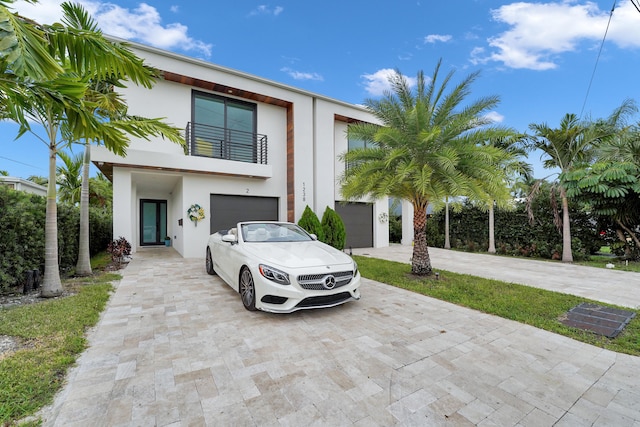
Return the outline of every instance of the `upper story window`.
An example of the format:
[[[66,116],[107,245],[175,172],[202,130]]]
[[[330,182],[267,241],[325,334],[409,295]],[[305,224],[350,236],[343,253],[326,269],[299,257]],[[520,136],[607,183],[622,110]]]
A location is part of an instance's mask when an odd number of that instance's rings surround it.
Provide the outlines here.
[[[371,144],[367,144],[367,142],[361,139],[349,138],[348,141],[348,150],[350,151],[356,149],[368,148],[372,145]]]
[[[189,147],[191,155],[219,158],[238,161],[266,164],[266,136],[256,134],[256,104],[206,93],[193,91],[192,120],[187,130]]]

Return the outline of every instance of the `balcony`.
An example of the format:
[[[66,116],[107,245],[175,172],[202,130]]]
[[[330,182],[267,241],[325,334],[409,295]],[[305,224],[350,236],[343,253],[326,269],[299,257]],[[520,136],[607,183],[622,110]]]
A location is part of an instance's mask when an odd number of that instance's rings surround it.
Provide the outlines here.
[[[196,123],[188,122],[186,129],[186,150],[188,155],[221,159],[267,165],[267,136],[265,135]]]

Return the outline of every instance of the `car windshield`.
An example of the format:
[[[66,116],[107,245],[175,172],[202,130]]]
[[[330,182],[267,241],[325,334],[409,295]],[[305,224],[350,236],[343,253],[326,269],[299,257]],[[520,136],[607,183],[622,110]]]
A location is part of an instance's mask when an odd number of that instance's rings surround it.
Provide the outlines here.
[[[310,241],[312,240],[308,233],[295,224],[279,223],[249,223],[241,225],[242,238],[246,242],[291,242]]]

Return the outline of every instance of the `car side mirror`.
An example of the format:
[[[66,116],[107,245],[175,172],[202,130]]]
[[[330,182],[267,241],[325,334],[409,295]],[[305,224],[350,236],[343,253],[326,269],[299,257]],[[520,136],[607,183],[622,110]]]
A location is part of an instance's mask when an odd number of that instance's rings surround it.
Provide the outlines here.
[[[227,242],[232,244],[237,243],[237,239],[235,235],[231,234],[227,234],[222,236],[222,240],[223,242]]]
[[[312,240],[316,241],[317,239],[317,235],[312,233],[311,232],[310,236],[312,239]]]

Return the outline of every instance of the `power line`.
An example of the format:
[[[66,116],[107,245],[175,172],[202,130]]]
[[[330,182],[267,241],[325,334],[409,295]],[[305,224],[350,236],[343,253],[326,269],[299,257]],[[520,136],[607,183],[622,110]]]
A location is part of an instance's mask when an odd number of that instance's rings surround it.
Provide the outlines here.
[[[631,2],[635,7],[638,11],[639,13],[640,11],[640,1],[638,0],[630,0]]]
[[[39,167],[29,164],[12,159],[2,156],[0,156],[0,159],[8,160],[8,161],[20,164],[38,169],[43,170],[43,168]]]
[[[583,104],[581,110],[579,118],[582,118],[587,101],[591,88],[595,75],[597,67],[603,48],[608,32],[613,15],[615,8],[616,4],[616,0],[614,0],[610,13],[608,21],[606,28],[596,60],[592,74],[589,83]],[[634,5],[640,10],[639,6],[634,3],[640,0],[631,0]]]

